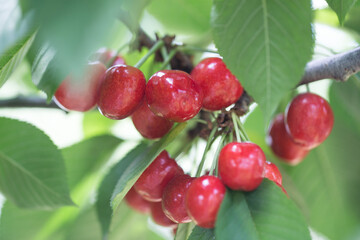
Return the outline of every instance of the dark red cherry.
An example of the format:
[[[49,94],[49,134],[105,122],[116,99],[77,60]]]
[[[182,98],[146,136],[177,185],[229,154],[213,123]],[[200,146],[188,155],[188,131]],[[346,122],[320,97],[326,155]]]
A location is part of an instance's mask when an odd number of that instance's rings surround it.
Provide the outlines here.
[[[131,188],[124,198],[125,198],[126,203],[132,208],[142,214],[150,213],[151,202],[148,201],[143,198],[142,197],[141,195],[136,192],[134,188]]]
[[[59,87],[56,91],[54,95],[54,99],[57,104],[61,107],[67,110],[71,110],[84,112],[89,110],[95,107],[97,100],[100,86],[105,74],[106,69],[105,65],[99,62],[90,62],[84,71],[84,75],[79,78],[74,78],[73,76],[69,76],[61,83]]]
[[[253,143],[247,142],[234,142],[228,144],[224,146],[219,155],[219,175],[225,185],[234,190],[252,191],[258,187],[262,182],[265,170],[265,166],[266,158],[264,153],[261,148],[257,145]]]
[[[157,115],[168,119],[169,120],[177,122],[182,122],[193,118],[200,110],[202,105],[203,97],[201,90],[195,83],[189,74],[182,71],[174,70],[163,70],[156,73],[150,78],[146,88],[146,96],[147,102],[151,110]]]
[[[308,93],[304,93],[295,97],[287,107],[285,114],[285,126],[287,131],[294,141],[305,146],[309,149],[311,149],[322,143],[329,135],[333,127],[334,117],[331,107],[326,100],[316,94]]]
[[[153,221],[157,224],[161,226],[168,227],[176,227],[177,225],[177,224],[168,218],[163,211],[161,202],[152,202],[151,205],[151,214]]]
[[[177,223],[186,223],[191,221],[190,217],[188,216],[185,203],[185,199],[186,193],[193,179],[188,175],[178,175],[173,178],[167,185],[164,190],[162,200],[162,204],[164,212],[171,220]]]
[[[222,59],[215,57],[203,59],[192,71],[191,75],[196,83],[200,86],[204,94],[203,107],[208,110],[220,110],[229,106],[234,103],[239,99],[243,92],[243,88],[239,81],[230,71],[226,66]]]
[[[278,186],[282,186],[282,176],[278,168],[274,163],[267,161],[266,160],[265,171],[265,178],[267,178],[272,181],[276,183]]]
[[[186,205],[187,211],[192,220],[199,226],[205,228],[212,228],[214,227],[217,215],[219,209],[225,194],[226,190],[224,185],[218,177],[212,176],[203,176],[193,180],[187,192],[185,201]]]
[[[163,137],[172,127],[174,123],[162,117],[158,116],[155,115],[149,108],[146,102],[146,99],[144,99],[139,108],[133,113],[131,117],[134,125],[135,127],[142,136],[149,139],[155,139]]]
[[[165,187],[171,179],[175,176],[180,174],[184,174],[183,170],[180,168],[174,159],[170,158],[169,154],[164,150],[154,160],[142,174],[137,181],[134,186],[135,190],[144,198],[149,201],[156,202],[161,201],[163,193]]]
[[[117,65],[107,69],[105,79],[101,86],[99,99],[98,102],[98,106],[101,113],[105,116],[112,119],[117,119],[117,120],[125,118],[131,115],[137,108],[141,102],[143,98],[145,92],[146,82],[145,78],[143,74],[140,70],[136,68],[131,66],[121,65]]]
[[[92,55],[94,56],[91,56],[91,59],[100,61],[101,62],[104,64],[108,64],[111,59],[115,56],[116,52],[105,48],[101,48]],[[114,62],[110,65],[112,66],[117,65],[124,65],[126,64],[125,60],[122,56],[118,55],[113,61]]]
[[[294,141],[289,135],[286,130],[284,120],[284,114],[277,114],[273,120],[270,125],[268,134],[267,139],[267,143],[270,147],[274,153],[278,157],[285,162],[291,165],[295,165],[301,162],[309,152],[304,146],[296,143]]]

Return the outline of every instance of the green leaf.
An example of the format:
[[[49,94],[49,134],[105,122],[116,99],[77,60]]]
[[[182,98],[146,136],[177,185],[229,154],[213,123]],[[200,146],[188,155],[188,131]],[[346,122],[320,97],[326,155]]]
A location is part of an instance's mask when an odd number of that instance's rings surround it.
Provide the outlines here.
[[[96,202],[96,207],[98,218],[100,222],[102,230],[102,234],[104,238],[107,236],[109,231],[113,212],[112,207],[115,211],[117,209],[122,199],[143,171],[160,152],[183,130],[186,125],[186,123],[179,124],[163,138],[159,141],[150,146],[144,143],[139,145],[131,151],[113,167],[106,176],[100,186],[98,192],[98,198]]]
[[[152,0],[150,4],[147,8],[150,14],[154,16],[165,27],[168,34],[182,33],[191,35],[196,34],[207,33],[210,29],[210,23],[211,1],[205,0],[199,0],[195,1],[189,0]]]
[[[109,135],[102,135],[88,139],[76,144],[66,148],[62,149],[62,152],[65,160],[68,174],[68,178],[69,186],[71,189],[77,184],[86,176],[96,171],[102,167],[122,141],[122,140],[116,137]]]
[[[35,38],[36,34],[36,32],[33,33],[28,35],[27,35],[17,42],[3,53],[1,54],[0,61],[0,87],[2,86],[20,64],[21,63],[32,44]]]
[[[215,240],[215,236],[214,229],[208,229],[202,228],[198,226],[195,226],[193,230],[188,239],[189,240]],[[221,237],[220,239],[222,239]]]
[[[343,23],[345,19],[346,15],[349,11],[354,5],[357,1],[358,0],[326,0],[328,4],[336,13],[338,17],[340,24],[344,24]]]
[[[187,240],[189,235],[191,234],[192,230],[195,226],[193,222],[189,222],[191,223],[178,224],[177,230],[176,231],[176,235],[174,240]]]
[[[217,217],[216,225],[215,229],[216,239],[229,240],[234,239],[258,240],[263,239],[286,240],[290,239],[294,240],[298,239],[300,240],[311,239],[308,227],[302,215],[295,205],[282,191],[279,187],[269,180],[264,180],[262,184],[254,191],[245,193],[240,191],[227,191]]]
[[[72,205],[66,180],[64,163],[60,152],[47,135],[35,127],[27,123],[5,118],[0,118],[0,157],[0,188],[8,200],[10,200],[18,206],[24,208],[52,209],[66,205]]]
[[[305,65],[311,59],[313,44],[311,23],[312,19],[311,0],[291,0],[287,1],[275,0],[255,0],[251,1],[241,0],[215,0],[212,15],[212,24],[214,40],[220,54],[229,68],[238,78],[248,93],[253,97],[263,111],[267,123],[270,119],[283,96],[299,82],[303,74]]]
[[[117,122],[117,120],[113,120],[105,117],[103,117],[99,111],[89,111],[85,113],[84,112],[83,123],[83,127],[84,137],[87,138],[103,134],[109,134],[111,133],[111,129]]]

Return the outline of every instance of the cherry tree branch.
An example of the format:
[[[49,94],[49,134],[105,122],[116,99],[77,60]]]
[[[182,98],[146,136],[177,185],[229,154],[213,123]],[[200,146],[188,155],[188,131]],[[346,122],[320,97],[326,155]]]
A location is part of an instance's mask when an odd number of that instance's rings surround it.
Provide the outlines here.
[[[46,99],[39,97],[29,97],[19,96],[14,98],[8,99],[0,100],[0,108],[50,108],[62,110],[52,101],[49,103],[46,102]]]
[[[305,73],[300,82],[297,86],[309,83],[324,79],[332,79],[343,82],[347,80],[351,76],[360,71],[360,47],[349,51],[331,56],[323,59],[314,60],[308,63],[305,69]]]

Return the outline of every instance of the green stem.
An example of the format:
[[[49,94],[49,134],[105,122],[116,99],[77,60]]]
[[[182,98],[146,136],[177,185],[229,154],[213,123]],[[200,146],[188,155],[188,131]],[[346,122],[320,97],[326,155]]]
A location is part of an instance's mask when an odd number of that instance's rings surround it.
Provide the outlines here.
[[[178,47],[182,50],[180,51],[190,51],[195,52],[193,51],[201,52],[216,53],[218,53],[218,51],[214,50],[206,49],[194,46],[185,45],[185,46]]]
[[[194,118],[189,121],[191,121],[201,123],[206,125],[209,123],[207,121],[199,118]]]
[[[237,141],[240,142],[241,142],[240,133],[239,128],[237,122],[237,116],[233,111],[232,114],[232,119],[235,131]]]
[[[213,140],[213,138],[217,130],[217,129],[216,125],[212,130],[207,141],[207,142],[202,158],[196,173],[196,177],[199,177],[203,168],[205,162],[206,156],[207,153],[210,147]]]
[[[170,62],[177,52],[179,50],[175,49],[172,49],[165,59],[163,63],[160,68],[161,69],[170,69],[171,67],[169,65]]]
[[[309,84],[304,85],[306,86],[306,89],[309,94],[310,90]]]
[[[213,175],[214,175],[214,170],[216,177],[218,174],[218,157],[221,150],[223,146],[223,143],[226,137],[227,137],[227,133],[223,133],[223,135],[222,135],[217,148],[215,153],[212,165],[210,170],[210,174]],[[225,131],[226,132],[230,129],[228,128],[226,128]]]
[[[134,66],[134,67],[139,68],[145,63],[148,58],[164,45],[164,42],[161,40],[160,40],[154,44],[152,48],[148,51],[146,55],[141,58]]]
[[[114,61],[123,49],[124,49],[129,46],[129,43],[125,43],[127,44],[122,45],[117,51],[115,55],[106,63],[106,67],[108,68],[112,66],[110,65],[112,65]]]
[[[241,131],[243,138],[244,136],[245,141],[250,141],[249,137],[248,136],[242,123],[241,122],[240,118],[237,118],[238,122],[238,125],[240,129],[240,133]]]

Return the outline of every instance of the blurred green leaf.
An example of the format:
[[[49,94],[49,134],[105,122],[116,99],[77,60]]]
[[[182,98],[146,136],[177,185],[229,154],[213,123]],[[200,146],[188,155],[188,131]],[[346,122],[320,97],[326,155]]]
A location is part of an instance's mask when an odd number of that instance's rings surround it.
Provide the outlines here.
[[[175,239],[173,240],[187,240],[192,231],[192,230],[195,226],[196,225],[192,222],[188,223],[178,224],[178,226],[176,232]]]
[[[2,136],[0,140],[0,187],[6,198],[20,207],[25,208],[52,209],[66,205],[74,204],[70,198],[66,178],[64,162],[60,152],[47,135],[35,127],[27,123],[5,118],[0,118],[0,135]]]
[[[336,13],[338,17],[340,24],[344,24],[343,23],[345,19],[346,15],[349,11],[354,5],[357,0],[326,0],[328,4]]]
[[[359,34],[360,34],[360,1],[358,1],[355,5],[349,12],[344,22],[344,25],[345,27],[355,31]]]
[[[178,34],[180,33],[192,35],[193,34],[202,34],[210,31],[210,14],[212,5],[211,1],[205,0],[199,0],[195,1],[189,0],[152,0],[147,9],[151,15],[152,15],[165,27],[168,34]]]
[[[312,30],[311,26],[312,18],[311,0],[291,1],[276,0],[272,1],[258,0],[251,1],[225,0],[215,0],[212,15],[212,24],[214,40],[220,54],[229,68],[238,78],[246,90],[256,101],[264,112],[265,122],[268,123],[283,96],[299,82],[303,73],[305,65],[311,58],[313,46]]]
[[[140,69],[143,73],[145,76],[147,80],[156,72],[160,70],[161,70],[160,67],[162,64],[163,63],[158,63],[154,61],[155,57],[155,55],[151,55],[147,60],[140,68]],[[144,48],[142,48],[141,52],[137,51],[133,51],[124,55],[124,57],[126,61],[127,64],[131,66],[135,65],[143,56],[145,56],[148,51],[148,49]]]
[[[26,36],[22,39],[14,44],[8,49],[3,53],[1,54],[0,61],[0,87],[2,86],[14,71],[20,64],[21,63],[32,44],[36,35],[36,32],[33,33]]]
[[[214,229],[208,229],[202,228],[198,226],[195,226],[192,231],[188,239],[189,240],[215,240],[215,236]]]
[[[85,138],[87,138],[99,135],[105,134],[109,134],[111,133],[111,129],[117,122],[116,120],[108,119],[110,118],[103,117],[99,111],[87,111],[89,112],[84,113],[83,122],[83,130]]]
[[[216,239],[228,240],[235,239],[237,235],[244,239],[249,240],[272,239],[280,240],[297,239],[302,240],[311,239],[308,227],[303,216],[296,206],[282,191],[279,187],[269,180],[265,179],[261,185],[254,191],[245,193],[240,191],[227,191],[217,216],[215,231]]]

